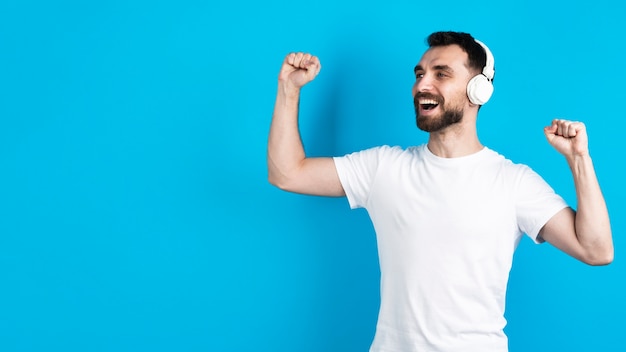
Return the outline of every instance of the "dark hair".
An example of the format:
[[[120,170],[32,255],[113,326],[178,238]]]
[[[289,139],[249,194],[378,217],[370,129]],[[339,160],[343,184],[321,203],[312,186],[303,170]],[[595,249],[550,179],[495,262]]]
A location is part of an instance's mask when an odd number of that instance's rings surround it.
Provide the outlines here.
[[[473,37],[468,33],[448,31],[442,31],[438,32],[435,32],[429,35],[427,39],[427,44],[431,47],[446,46],[455,44],[461,47],[468,55],[469,68],[477,70],[478,72],[482,72],[486,64],[487,58],[486,52],[481,45],[477,43]]]

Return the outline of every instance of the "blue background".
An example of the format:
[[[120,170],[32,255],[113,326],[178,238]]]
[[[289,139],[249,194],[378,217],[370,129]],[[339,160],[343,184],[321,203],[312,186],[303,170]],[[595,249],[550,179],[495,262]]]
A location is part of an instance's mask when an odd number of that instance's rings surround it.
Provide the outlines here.
[[[623,84],[625,80],[622,12],[606,0],[552,5],[545,1],[428,2],[394,1],[371,5],[358,1],[109,1],[105,2],[2,0],[0,8],[0,351],[367,351],[373,336],[378,306],[378,267],[374,232],[365,210],[348,210],[347,200],[296,195],[279,191],[267,183],[265,152],[280,63],[289,51],[308,51],[319,56],[324,67],[317,79],[303,90],[300,127],[309,155],[339,155],[381,144],[409,146],[426,142],[427,135],[415,129],[411,93],[414,66],[425,49],[424,37],[436,30],[468,31],[490,46],[497,66],[495,94],[478,116],[481,142],[514,160],[531,166],[574,206],[576,201],[570,174],[564,159],[546,143],[542,130],[555,116],[587,123],[591,151],[611,215],[617,259],[608,267],[588,267],[548,245],[535,246],[526,237],[519,246],[510,279],[507,313],[511,351],[619,351],[626,345],[620,322],[625,316],[623,242]]]

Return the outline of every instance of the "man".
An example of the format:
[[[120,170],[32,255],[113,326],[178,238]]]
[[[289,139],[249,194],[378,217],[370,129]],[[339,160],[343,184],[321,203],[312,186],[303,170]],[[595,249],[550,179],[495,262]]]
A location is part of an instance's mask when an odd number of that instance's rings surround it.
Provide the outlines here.
[[[278,90],[268,143],[268,161],[269,181],[283,190],[306,194],[328,196],[347,196],[350,206],[366,208],[376,229],[381,273],[381,303],[376,332],[370,351],[508,351],[504,315],[505,292],[514,251],[524,233],[538,243],[546,241],[572,256],[591,265],[604,265],[613,261],[613,245],[608,213],[588,150],[586,129],[583,123],[556,119],[544,131],[548,142],[567,159],[574,179],[579,210],[573,211],[541,177],[525,165],[515,164],[481,144],[477,135],[476,122],[479,108],[490,98],[494,71],[493,58],[488,48],[467,33],[437,32],[428,37],[429,47],[415,68],[414,101],[418,128],[430,133],[427,144],[409,148],[382,146],[335,158],[306,158],[298,130],[298,105],[301,88],[316,77],[321,68],[318,58],[309,54],[293,53],[286,56],[279,74]]]

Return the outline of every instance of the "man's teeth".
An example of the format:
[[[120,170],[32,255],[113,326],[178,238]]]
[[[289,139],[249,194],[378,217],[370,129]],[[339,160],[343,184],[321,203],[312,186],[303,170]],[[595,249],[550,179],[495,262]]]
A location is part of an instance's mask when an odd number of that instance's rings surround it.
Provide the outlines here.
[[[432,99],[419,99],[419,103],[423,105],[426,104],[433,105],[437,105],[438,103],[438,102]]]

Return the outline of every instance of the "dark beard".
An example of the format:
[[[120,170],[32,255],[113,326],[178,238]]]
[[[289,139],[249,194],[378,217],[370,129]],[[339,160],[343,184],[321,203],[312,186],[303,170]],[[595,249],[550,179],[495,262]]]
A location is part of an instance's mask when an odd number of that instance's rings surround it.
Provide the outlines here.
[[[416,119],[417,127],[421,130],[428,132],[437,132],[442,130],[446,128],[451,125],[458,123],[462,120],[463,116],[463,112],[461,109],[457,110],[444,110],[440,118],[426,117],[419,115],[419,106],[416,105],[415,109],[416,115]]]

